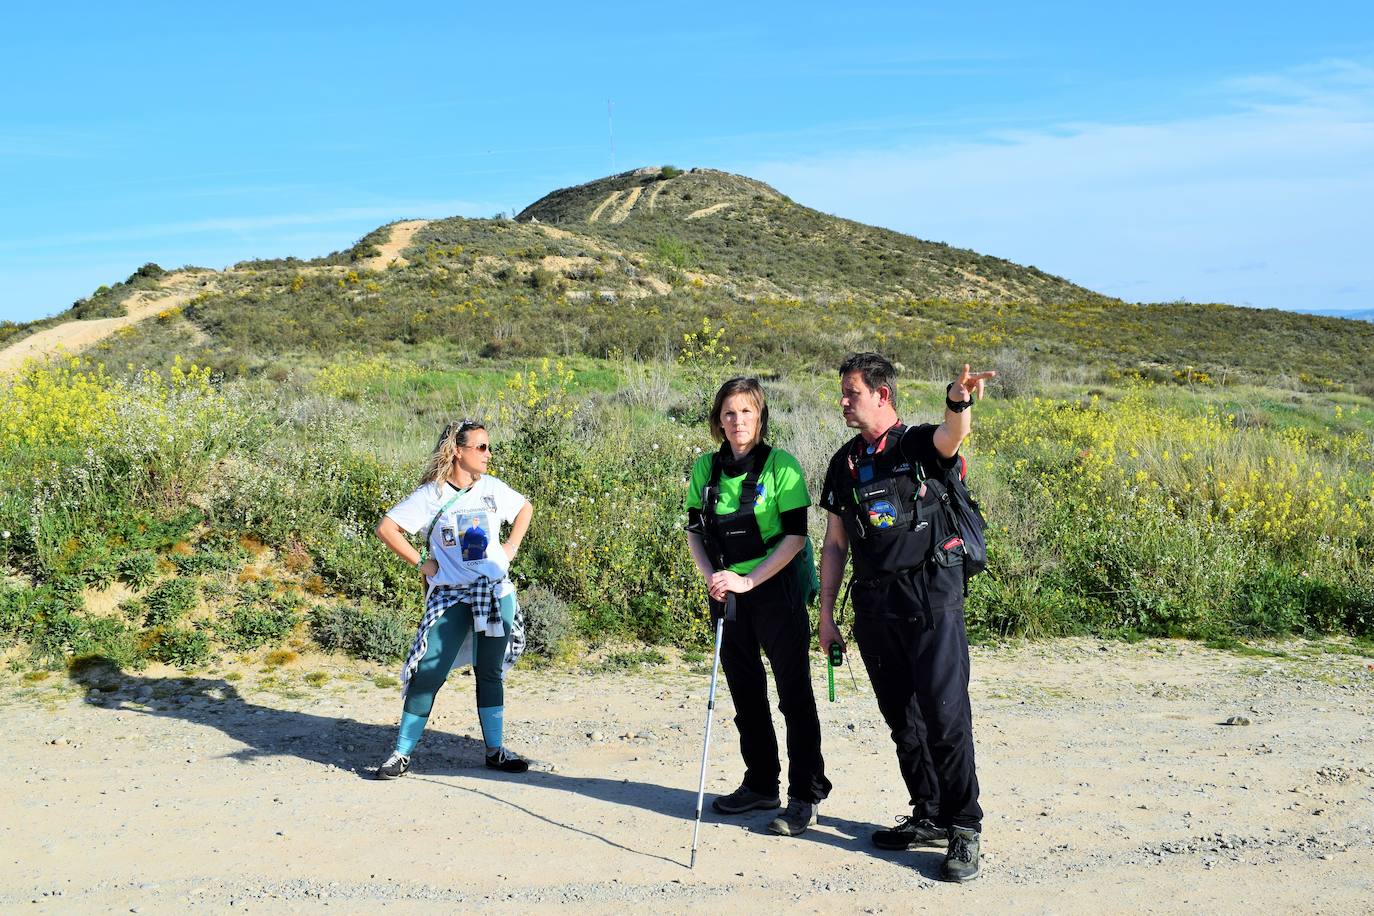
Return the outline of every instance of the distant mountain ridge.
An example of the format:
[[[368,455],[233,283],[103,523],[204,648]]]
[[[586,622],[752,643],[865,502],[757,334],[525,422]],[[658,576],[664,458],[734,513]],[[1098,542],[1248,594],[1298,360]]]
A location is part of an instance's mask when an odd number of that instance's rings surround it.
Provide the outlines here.
[[[1370,322],[1374,322],[1374,309],[1352,310],[1317,309],[1292,309],[1299,314],[1305,314]]]

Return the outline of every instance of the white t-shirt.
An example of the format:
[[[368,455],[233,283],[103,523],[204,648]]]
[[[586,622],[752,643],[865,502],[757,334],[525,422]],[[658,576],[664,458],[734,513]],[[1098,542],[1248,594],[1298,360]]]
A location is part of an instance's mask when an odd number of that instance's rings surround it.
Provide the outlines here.
[[[434,522],[429,541],[429,553],[438,560],[439,572],[429,580],[432,586],[450,585],[465,586],[484,575],[501,584],[496,593],[500,598],[514,590],[506,576],[510,562],[499,540],[501,523],[511,523],[526,503],[526,498],[495,477],[484,475],[471,487],[461,492],[449,482],[424,484],[385,514],[408,533],[413,534]],[[458,493],[459,497],[435,520],[441,509]]]

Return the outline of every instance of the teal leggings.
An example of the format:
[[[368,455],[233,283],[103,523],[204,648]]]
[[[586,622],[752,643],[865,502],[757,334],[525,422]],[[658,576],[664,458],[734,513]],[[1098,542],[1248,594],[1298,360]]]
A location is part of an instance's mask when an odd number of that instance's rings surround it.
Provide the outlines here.
[[[419,741],[432,710],[435,698],[453,667],[460,647],[472,629],[472,612],[469,604],[461,603],[447,610],[429,632],[427,651],[408,685],[396,747],[398,753],[409,757]],[[474,673],[476,681],[476,703],[485,743],[490,753],[502,746],[504,696],[503,666],[517,605],[514,592],[499,600],[501,616],[508,634],[501,637],[474,634]]]

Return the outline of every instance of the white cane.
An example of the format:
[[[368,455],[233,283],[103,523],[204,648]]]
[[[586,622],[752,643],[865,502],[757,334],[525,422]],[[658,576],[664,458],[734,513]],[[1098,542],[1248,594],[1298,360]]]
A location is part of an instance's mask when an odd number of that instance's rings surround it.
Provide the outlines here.
[[[735,616],[735,593],[727,593],[724,605],[724,611],[717,621],[714,656],[708,698],[708,707],[699,780],[699,787],[697,799],[689,868],[694,868],[697,851],[703,804],[709,746],[712,729],[718,671],[719,667],[724,624],[727,619],[733,620]]]

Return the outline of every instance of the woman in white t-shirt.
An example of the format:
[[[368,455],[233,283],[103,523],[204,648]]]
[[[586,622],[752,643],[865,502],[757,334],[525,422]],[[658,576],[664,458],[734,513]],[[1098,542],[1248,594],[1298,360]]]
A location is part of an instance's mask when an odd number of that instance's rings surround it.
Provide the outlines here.
[[[427,583],[425,614],[403,671],[404,705],[395,749],[375,774],[380,780],[403,776],[430,714],[437,693],[455,664],[471,662],[475,673],[477,709],[486,748],[486,766],[510,773],[524,773],[529,764],[503,745],[504,673],[523,647],[523,631],[508,570],[529,527],[533,508],[525,497],[486,472],[491,457],[490,437],[481,422],[465,420],[446,426],[428,463],[420,487],[388,512],[376,529],[377,536],[396,554],[419,568]],[[424,530],[425,547],[417,551],[406,536]],[[501,523],[511,525],[506,541],[499,541]]]

